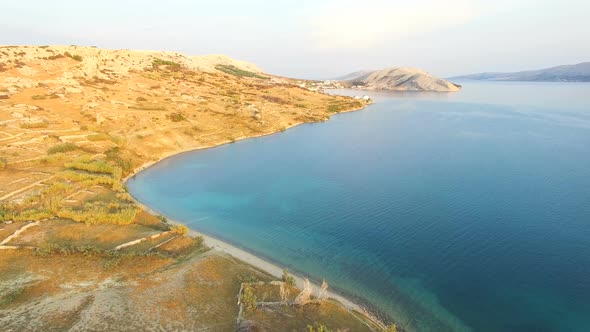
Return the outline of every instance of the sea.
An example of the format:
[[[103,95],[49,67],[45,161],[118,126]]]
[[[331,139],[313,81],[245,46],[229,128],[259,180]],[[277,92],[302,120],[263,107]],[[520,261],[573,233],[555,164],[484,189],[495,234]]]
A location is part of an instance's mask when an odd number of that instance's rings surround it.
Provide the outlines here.
[[[590,331],[590,83],[461,82],[462,91],[454,93],[399,92],[372,92],[353,90],[331,90],[330,94],[369,95],[374,102],[363,110],[335,115],[327,122],[302,125],[273,135],[181,154],[164,160],[136,175],[127,186],[136,199],[204,234],[212,235],[318,282],[325,279],[335,291],[368,306],[392,320],[405,331]]]

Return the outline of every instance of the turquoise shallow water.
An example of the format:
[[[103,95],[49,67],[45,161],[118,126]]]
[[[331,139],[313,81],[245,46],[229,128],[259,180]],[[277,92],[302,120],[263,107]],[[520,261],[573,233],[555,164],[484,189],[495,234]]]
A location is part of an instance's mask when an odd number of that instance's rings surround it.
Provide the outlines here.
[[[408,330],[433,331],[590,331],[590,84],[530,83],[480,83],[466,81],[462,92],[451,94],[397,93],[372,93],[376,103],[362,111],[338,115],[324,123],[305,125],[268,137],[248,140],[212,149],[182,154],[165,160],[138,175],[127,183],[132,194],[143,202],[203,232],[225,240],[317,279],[326,278],[332,287],[348,295],[360,297],[391,316]]]

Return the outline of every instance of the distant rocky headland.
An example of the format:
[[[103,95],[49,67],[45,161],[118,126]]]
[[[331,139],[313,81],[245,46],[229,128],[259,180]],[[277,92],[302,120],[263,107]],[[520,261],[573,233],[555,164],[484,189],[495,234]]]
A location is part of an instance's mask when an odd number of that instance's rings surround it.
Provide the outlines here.
[[[542,69],[536,70],[504,73],[500,72],[487,72],[453,77],[453,79],[466,79],[492,81],[525,81],[548,82],[590,82],[590,61],[573,65],[565,65]]]
[[[440,78],[435,77],[424,71],[416,68],[404,67],[393,67],[380,70],[367,72],[358,72],[344,76],[345,80],[342,81],[342,84],[347,87],[370,90],[418,91],[454,92],[460,90],[461,86]],[[356,73],[360,75],[355,77]]]

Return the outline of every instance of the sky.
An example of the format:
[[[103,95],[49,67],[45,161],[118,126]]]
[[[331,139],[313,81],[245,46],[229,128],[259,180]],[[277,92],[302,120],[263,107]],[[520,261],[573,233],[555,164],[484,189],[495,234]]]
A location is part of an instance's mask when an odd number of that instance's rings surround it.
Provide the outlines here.
[[[0,8],[0,45],[79,45],[115,48],[178,51],[191,55],[222,54],[254,63],[269,73],[291,77],[325,79],[340,76],[354,71],[399,66],[418,67],[440,77],[488,71],[517,71],[590,61],[590,0],[493,0],[489,1],[469,0],[362,0],[296,0],[252,1],[222,0],[211,1],[187,0],[103,0],[99,1],[41,0],[2,1]]]

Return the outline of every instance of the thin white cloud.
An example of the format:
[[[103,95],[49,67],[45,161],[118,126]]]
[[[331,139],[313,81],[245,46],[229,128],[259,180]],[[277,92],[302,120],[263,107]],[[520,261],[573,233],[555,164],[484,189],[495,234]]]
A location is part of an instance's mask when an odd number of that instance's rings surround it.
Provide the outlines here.
[[[317,47],[324,49],[349,49],[370,48],[380,44],[400,40],[416,34],[428,32],[447,26],[465,23],[477,15],[476,6],[470,0],[455,0],[439,1],[435,0],[421,1],[400,1],[369,0],[351,2],[345,1],[331,2],[310,18],[310,37]]]

